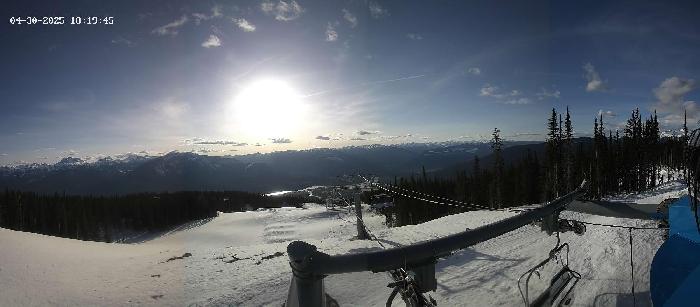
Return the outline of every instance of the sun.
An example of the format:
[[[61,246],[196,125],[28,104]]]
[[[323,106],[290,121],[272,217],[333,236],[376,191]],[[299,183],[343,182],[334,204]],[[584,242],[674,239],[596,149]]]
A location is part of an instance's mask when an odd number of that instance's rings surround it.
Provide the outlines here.
[[[272,79],[265,79],[256,81],[244,87],[235,98],[233,111],[238,128],[247,136],[259,139],[290,137],[302,129],[305,122],[306,108],[302,98],[294,88],[284,81]]]

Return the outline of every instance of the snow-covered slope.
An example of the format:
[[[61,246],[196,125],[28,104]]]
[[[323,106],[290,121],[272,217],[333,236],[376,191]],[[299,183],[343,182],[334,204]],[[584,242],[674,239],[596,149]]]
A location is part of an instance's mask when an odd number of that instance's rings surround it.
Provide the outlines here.
[[[351,253],[380,248],[376,242],[352,240],[355,230],[353,219],[345,210],[334,211],[318,206],[310,205],[303,209],[292,208],[225,214],[211,220],[188,225],[179,230],[140,244],[111,244],[79,241],[0,229],[0,306],[31,305],[93,305],[110,306],[130,304],[149,305],[212,305],[231,304],[235,306],[281,305],[286,297],[291,275],[285,248],[291,240],[303,240],[330,254]],[[556,241],[555,236],[548,236],[535,226],[527,226],[438,261],[436,268],[438,290],[431,294],[443,306],[523,305],[516,282],[520,275],[545,257]],[[589,226],[583,237],[569,232],[561,235],[562,241],[571,245],[570,267],[581,273],[582,278],[575,290],[574,304],[580,306],[605,306],[631,304],[628,231],[624,229]],[[519,213],[478,211],[449,216],[419,225],[387,229],[382,223],[383,217],[366,212],[365,220],[372,231],[387,246],[404,245],[477,227]],[[363,272],[327,276],[326,291],[343,306],[383,306],[389,294],[388,277],[382,273]],[[662,240],[662,230],[635,230],[633,234],[637,307],[649,305],[649,263]],[[652,221],[604,217],[564,211],[563,217],[598,223],[655,227]],[[659,189],[657,194],[682,193],[683,186],[668,185]],[[646,199],[666,196],[645,195]]]

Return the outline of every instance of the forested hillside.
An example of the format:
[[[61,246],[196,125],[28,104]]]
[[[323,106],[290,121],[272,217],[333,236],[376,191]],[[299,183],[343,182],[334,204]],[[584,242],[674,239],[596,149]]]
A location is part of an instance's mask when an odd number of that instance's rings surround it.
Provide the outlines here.
[[[195,220],[216,217],[218,212],[231,212],[251,210],[261,208],[287,206],[297,206],[306,202],[313,202],[319,200],[302,195],[286,195],[273,197],[244,192],[228,191],[219,192],[189,191],[170,193],[145,193],[117,196],[80,196],[59,194],[43,195],[31,192],[22,192],[10,190],[5,190],[0,193],[0,227],[9,229],[83,240],[111,242],[124,240],[124,235],[134,232],[155,231],[165,230]]]
[[[656,112],[643,119],[638,109],[633,110],[623,130],[607,128],[602,114],[593,120],[593,138],[574,138],[574,129],[568,107],[564,114],[559,114],[554,108],[546,121],[547,137],[545,144],[516,146],[504,150],[499,128],[494,129],[491,142],[492,154],[482,159],[475,157],[467,164],[452,170],[454,175],[446,176],[447,171],[430,174],[424,170],[422,175],[396,178],[392,184],[404,190],[422,192],[495,209],[545,202],[571,191],[585,179],[590,182],[589,198],[598,199],[606,195],[624,192],[640,192],[670,180],[669,174],[678,173],[682,169],[683,155],[687,134],[662,137]],[[386,211],[395,225],[417,224],[452,213],[468,210],[460,207],[431,206],[410,197],[396,197],[394,208]],[[687,132],[685,123],[682,131]]]

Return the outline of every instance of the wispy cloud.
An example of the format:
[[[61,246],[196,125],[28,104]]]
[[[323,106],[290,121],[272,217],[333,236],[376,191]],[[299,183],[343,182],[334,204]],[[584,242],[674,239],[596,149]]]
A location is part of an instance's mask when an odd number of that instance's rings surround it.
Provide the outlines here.
[[[372,18],[378,19],[389,14],[388,10],[382,7],[379,3],[372,1],[370,2],[369,3],[369,11]]]
[[[273,144],[285,144],[292,143],[292,141],[290,139],[286,138],[273,138],[269,140],[271,140]]]
[[[354,137],[349,139],[352,141],[365,141],[368,139],[364,138],[358,137]]]
[[[251,23],[247,20],[243,18],[232,18],[232,21],[240,28],[244,31],[247,32],[252,32],[256,30],[256,26]]]
[[[156,104],[156,110],[170,119],[178,119],[190,110],[189,104],[172,97],[164,99],[161,103]]]
[[[185,15],[184,15],[179,19],[162,26],[156,28],[151,31],[152,34],[160,35],[164,36],[165,35],[169,35],[174,36],[178,34],[178,29],[182,26],[188,22],[189,18]]]
[[[522,94],[519,90],[503,91],[497,86],[495,86],[488,84],[486,84],[480,89],[479,96],[495,98],[498,102],[506,104],[519,105],[529,104],[533,101],[531,99],[526,97],[522,97]]]
[[[687,79],[674,76],[670,78],[665,79],[653,92],[658,101],[652,106],[661,113],[666,115],[662,120],[669,124],[678,124],[682,122],[684,114],[687,112],[688,117],[693,120],[696,120],[700,111],[695,101],[686,101],[684,96],[698,88],[697,82],[693,79]]]
[[[548,98],[559,99],[561,94],[559,90],[553,89],[551,91],[544,88],[542,88],[540,92],[536,94],[539,100],[543,100]]]
[[[212,35],[209,36],[207,40],[206,40],[200,45],[203,47],[207,48],[218,47],[222,45],[220,38],[217,36],[212,34]]]
[[[247,146],[248,144],[243,142],[239,142],[227,140],[207,140],[200,138],[194,138],[190,139],[187,139],[183,141],[187,145],[214,145],[235,146]]]
[[[299,18],[304,11],[304,10],[295,0],[287,1],[282,0],[278,1],[271,1],[267,0],[262,2],[260,8],[265,14],[274,16],[276,20],[281,21],[290,21]]]
[[[480,90],[479,96],[498,98],[496,99],[502,99],[511,97],[515,97],[521,95],[520,91],[516,90],[513,90],[509,92],[502,92],[500,88],[498,86],[494,86],[489,84],[485,84]]]
[[[600,91],[604,91],[608,89],[607,83],[602,80],[599,74],[591,63],[588,63],[583,66],[585,73],[585,77],[587,81],[586,87],[586,91],[591,92]]]
[[[606,118],[613,118],[617,116],[617,114],[610,110],[604,110],[600,109],[597,114],[599,115],[597,116],[602,116]]]
[[[481,73],[481,72],[480,68],[476,67],[471,67],[467,69],[467,71],[468,73],[474,75],[480,75]]]
[[[343,18],[348,22],[351,28],[355,28],[357,26],[358,22],[357,17],[353,15],[350,11],[346,9],[342,9],[343,14]]]
[[[316,136],[316,138],[314,139],[327,141],[331,140],[331,137],[327,136]]]
[[[193,13],[192,16],[193,19],[195,24],[198,25],[204,20],[208,20],[221,17],[223,16],[222,10],[221,6],[215,5],[217,6],[212,7],[210,16],[206,14],[200,13]]]
[[[416,33],[410,33],[406,34],[406,37],[412,40],[422,40],[423,38],[420,34]]]
[[[136,44],[132,41],[120,36],[117,37],[111,40],[111,43],[117,45],[124,45],[128,47],[131,47],[135,45]]]
[[[532,100],[528,98],[524,97],[520,97],[520,98],[509,99],[502,102],[505,104],[519,105],[523,105],[532,103]]]
[[[356,133],[359,135],[373,135],[378,134],[381,132],[377,131],[361,130],[358,130]]]
[[[325,40],[328,42],[332,42],[337,41],[338,37],[338,34],[336,30],[335,31],[335,26],[331,23],[329,22],[327,25],[325,32],[325,36],[326,36]]]
[[[522,137],[540,136],[542,135],[541,133],[529,132],[517,132],[513,134],[507,137],[517,138]]]

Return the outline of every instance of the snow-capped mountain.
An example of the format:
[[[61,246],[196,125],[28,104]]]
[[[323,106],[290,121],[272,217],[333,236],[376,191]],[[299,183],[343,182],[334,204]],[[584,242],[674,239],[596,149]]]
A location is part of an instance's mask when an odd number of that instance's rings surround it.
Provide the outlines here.
[[[382,176],[399,176],[419,172],[423,166],[429,171],[443,169],[459,162],[470,161],[475,156],[486,156],[492,151],[486,143],[433,143],[423,144],[415,143],[389,146],[381,145],[348,147],[337,149],[316,149],[235,156],[210,156],[187,152],[171,152],[161,156],[152,156],[133,154],[93,158],[67,157],[54,164],[28,164],[9,167],[0,167],[0,187],[36,191],[46,193],[65,192],[71,194],[107,194],[152,191],[200,190],[240,190],[262,192],[303,188],[312,185],[338,183],[338,176],[360,172],[376,174]],[[523,143],[513,142],[508,146],[515,146]]]

